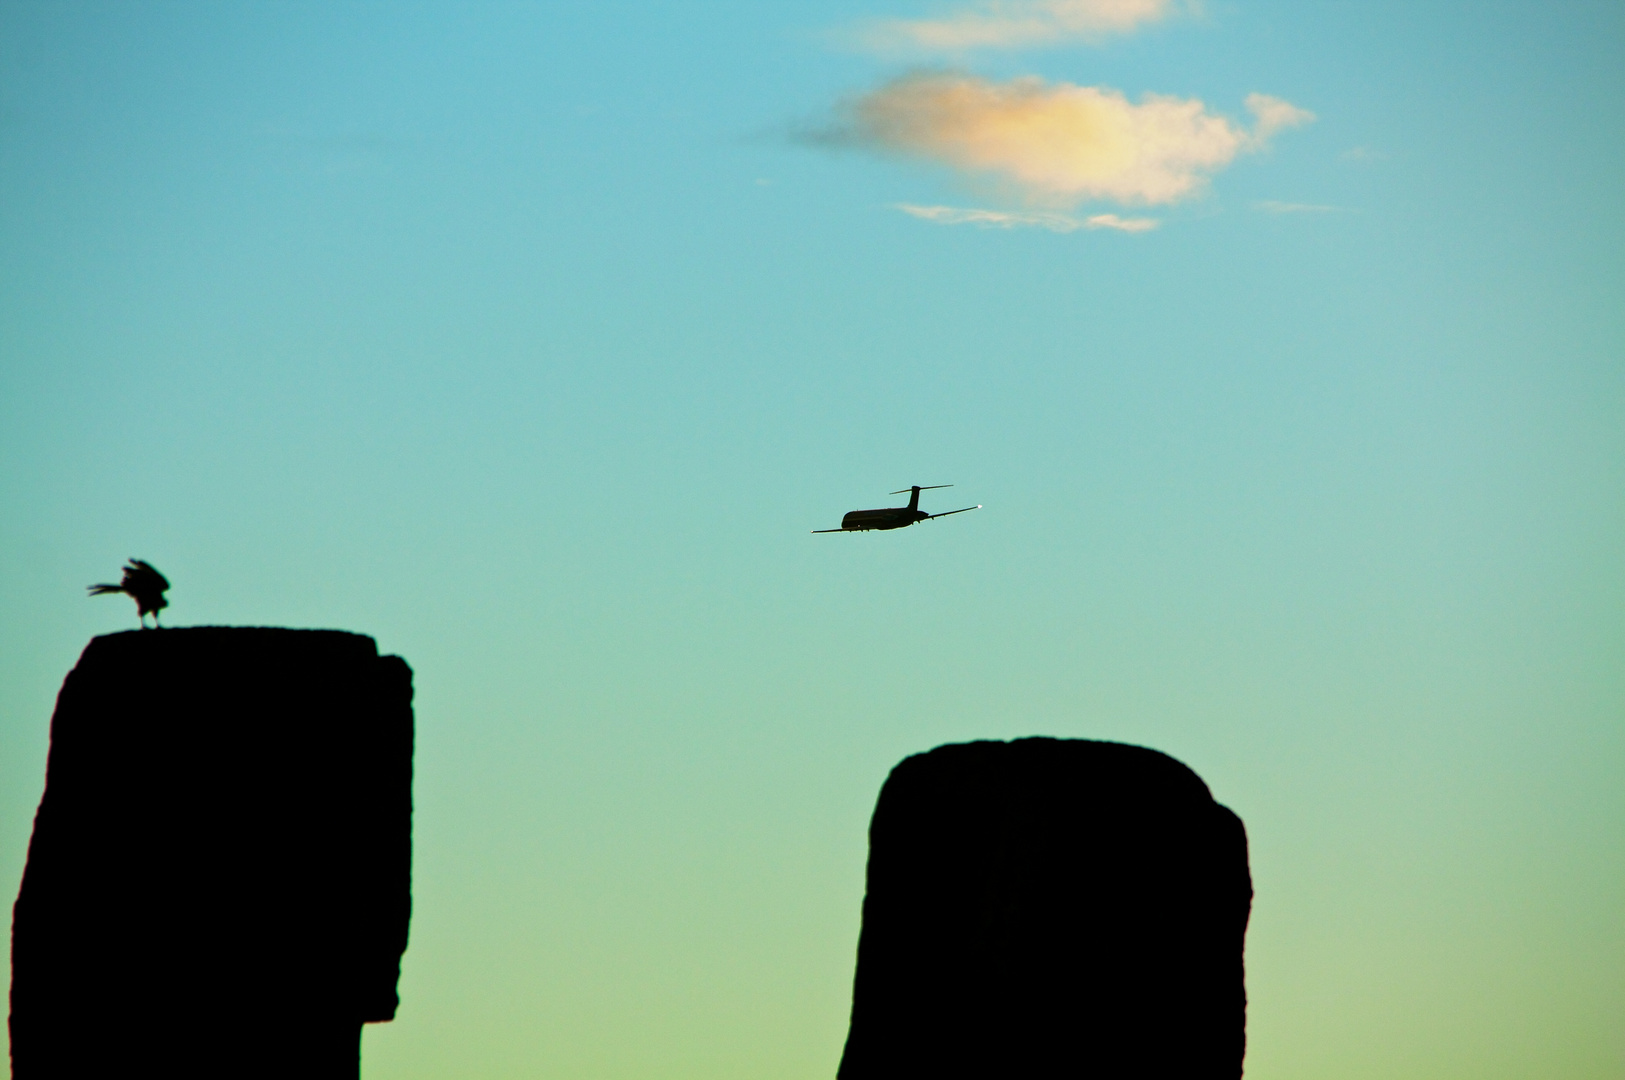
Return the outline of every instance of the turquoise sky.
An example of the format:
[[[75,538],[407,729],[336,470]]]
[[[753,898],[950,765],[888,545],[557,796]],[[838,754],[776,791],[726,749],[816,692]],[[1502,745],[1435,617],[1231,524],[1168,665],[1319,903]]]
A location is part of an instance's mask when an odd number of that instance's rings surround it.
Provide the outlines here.
[[[1625,1065],[1625,15],[1619,3],[1140,3],[1126,24],[1076,26],[1096,0],[981,8],[907,0],[686,4],[15,3],[0,7],[0,881],[14,894],[42,781],[53,695],[90,635],[135,627],[133,604],[83,595],[136,555],[175,582],[166,621],[351,628],[410,660],[418,687],[415,911],[398,1021],[365,1032],[368,1078],[830,1078],[844,1038],[870,808],[898,759],[949,740],[1041,734],[1141,742],[1184,760],[1248,823],[1257,896],[1248,945],[1251,1080],[1617,1080]],[[810,536],[904,485],[944,483],[924,506],[986,509],[892,534]],[[1084,100],[1121,120],[1137,173],[1073,136]],[[1158,116],[1205,122],[1205,158]],[[1281,102],[1272,129],[1249,94]]]

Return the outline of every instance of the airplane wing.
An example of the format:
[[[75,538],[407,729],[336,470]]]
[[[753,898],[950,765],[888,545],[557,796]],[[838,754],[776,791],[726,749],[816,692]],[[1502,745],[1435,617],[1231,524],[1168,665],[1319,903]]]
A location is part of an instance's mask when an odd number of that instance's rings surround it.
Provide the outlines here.
[[[927,520],[959,513],[981,508],[981,504],[957,510],[930,515],[925,519]]]

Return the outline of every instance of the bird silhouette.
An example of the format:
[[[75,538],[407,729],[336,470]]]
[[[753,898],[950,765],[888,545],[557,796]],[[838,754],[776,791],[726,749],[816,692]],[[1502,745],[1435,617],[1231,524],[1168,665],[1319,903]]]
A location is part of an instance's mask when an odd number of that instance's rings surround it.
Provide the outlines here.
[[[124,593],[134,599],[138,606],[138,616],[141,620],[142,629],[146,629],[145,616],[150,612],[154,620],[153,627],[158,628],[158,610],[168,606],[163,594],[170,586],[168,580],[155,568],[145,561],[132,558],[124,568],[121,584],[100,584],[87,587],[89,594],[93,596],[114,593]]]

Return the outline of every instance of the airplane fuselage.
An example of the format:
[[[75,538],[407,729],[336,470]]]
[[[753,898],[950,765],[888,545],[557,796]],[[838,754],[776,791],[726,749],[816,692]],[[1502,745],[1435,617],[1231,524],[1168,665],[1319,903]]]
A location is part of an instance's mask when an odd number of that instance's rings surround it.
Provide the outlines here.
[[[887,530],[905,527],[931,516],[915,508],[901,507],[864,510],[854,510],[844,515],[841,525],[841,531]]]

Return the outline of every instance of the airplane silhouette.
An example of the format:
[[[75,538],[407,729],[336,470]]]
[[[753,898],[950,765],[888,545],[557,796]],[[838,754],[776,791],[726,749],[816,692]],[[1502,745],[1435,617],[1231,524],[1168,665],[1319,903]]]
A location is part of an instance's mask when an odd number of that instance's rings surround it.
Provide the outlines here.
[[[934,514],[928,514],[918,508],[920,491],[953,486],[949,485],[933,485],[929,486],[915,486],[890,493],[898,495],[908,491],[911,495],[908,506],[867,510],[854,510],[844,515],[840,529],[812,530],[813,534],[856,531],[889,530],[910,526],[916,522],[979,509],[980,505]]]
[[[124,568],[121,584],[100,584],[87,587],[91,596],[122,592],[133,598],[138,606],[138,616],[141,620],[142,629],[146,629],[145,616],[150,612],[154,620],[153,628],[158,628],[158,611],[168,606],[163,594],[170,586],[168,580],[155,568],[145,561],[132,558]]]

